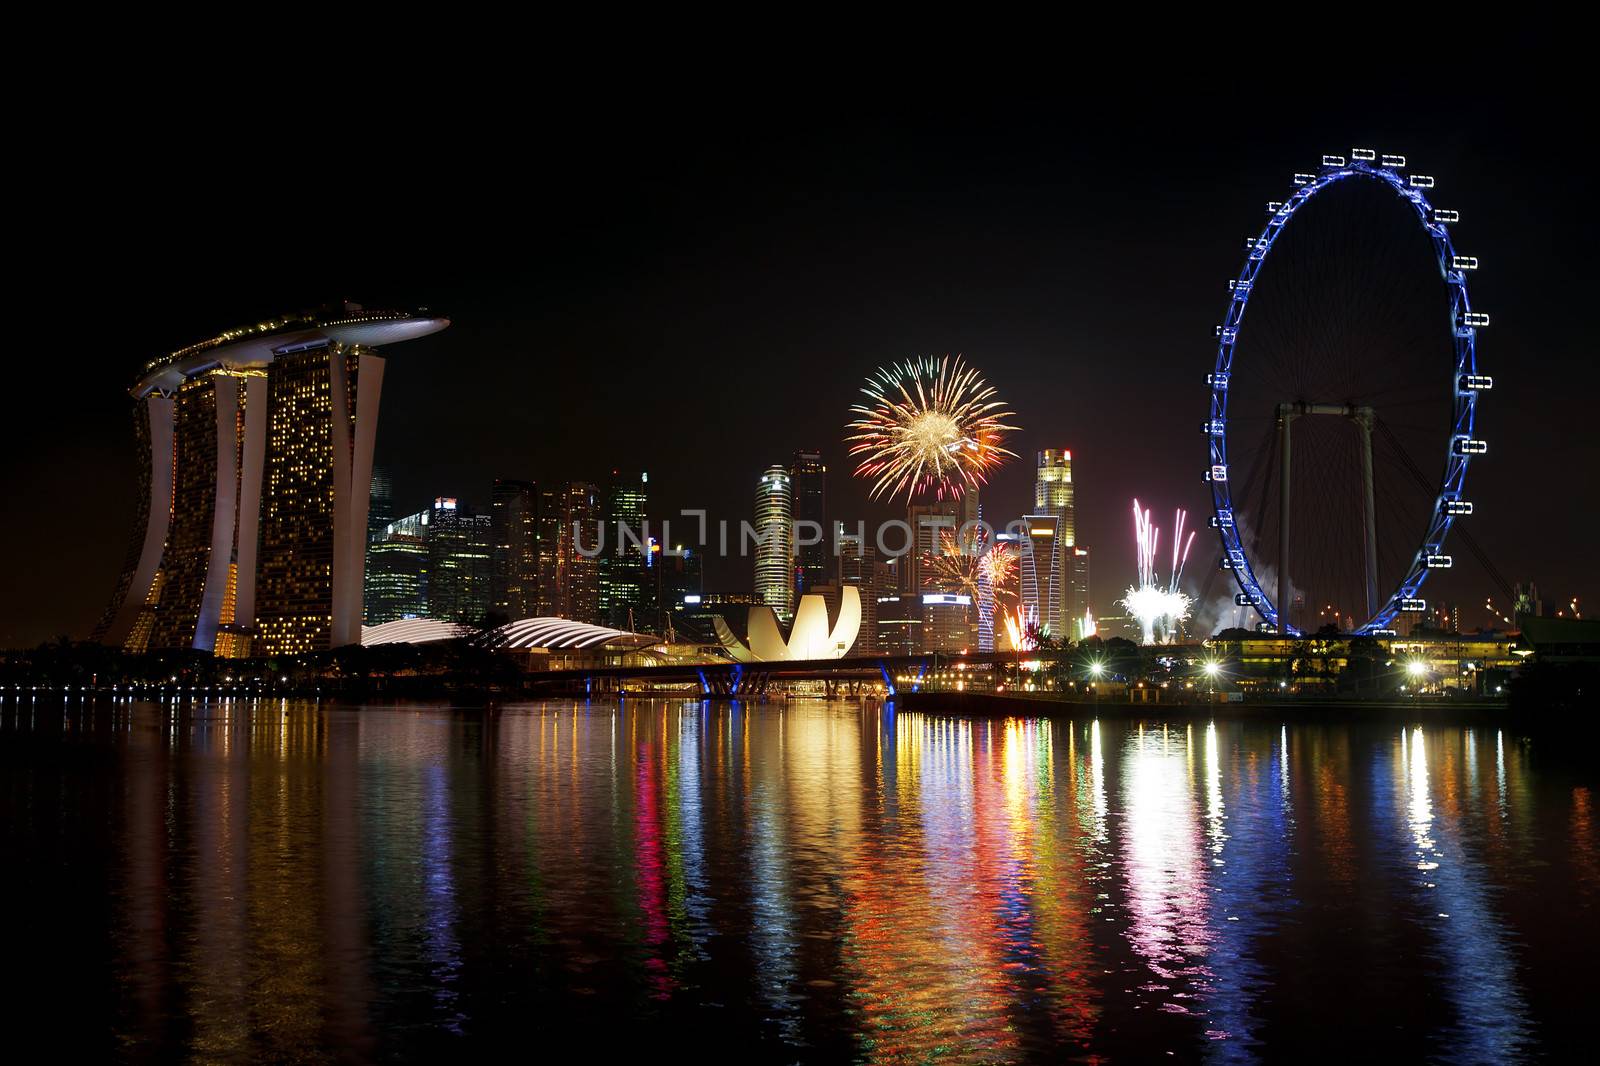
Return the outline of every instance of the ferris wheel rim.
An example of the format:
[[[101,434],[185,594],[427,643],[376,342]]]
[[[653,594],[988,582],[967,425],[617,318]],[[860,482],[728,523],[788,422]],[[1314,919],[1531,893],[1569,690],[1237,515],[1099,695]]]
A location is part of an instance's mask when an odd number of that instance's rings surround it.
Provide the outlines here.
[[[1432,176],[1408,173],[1404,156],[1380,155],[1371,149],[1353,149],[1350,156],[1325,156],[1317,172],[1294,175],[1295,191],[1287,201],[1268,203],[1269,219],[1259,234],[1246,240],[1246,259],[1237,277],[1229,283],[1230,299],[1222,324],[1216,327],[1217,355],[1208,382],[1211,394],[1210,415],[1205,425],[1210,463],[1204,475],[1212,490],[1213,518],[1223,552],[1219,565],[1232,573],[1238,589],[1235,605],[1254,609],[1270,628],[1291,635],[1304,635],[1291,624],[1280,625],[1280,609],[1258,579],[1238,531],[1228,476],[1228,389],[1234,353],[1256,276],[1291,218],[1322,191],[1350,178],[1383,182],[1410,204],[1431,240],[1448,295],[1454,360],[1451,391],[1454,405],[1451,433],[1446,443],[1446,463],[1428,526],[1408,570],[1372,616],[1351,631],[1357,635],[1388,634],[1397,615],[1427,610],[1420,593],[1430,571],[1452,565],[1443,547],[1455,519],[1473,508],[1463,495],[1470,457],[1483,454],[1488,446],[1474,435],[1478,393],[1492,387],[1492,381],[1478,373],[1476,355],[1477,330],[1488,325],[1488,316],[1472,310],[1466,275],[1477,268],[1477,258],[1457,254],[1447,225],[1460,220],[1457,211],[1435,208],[1425,193],[1435,185]]]

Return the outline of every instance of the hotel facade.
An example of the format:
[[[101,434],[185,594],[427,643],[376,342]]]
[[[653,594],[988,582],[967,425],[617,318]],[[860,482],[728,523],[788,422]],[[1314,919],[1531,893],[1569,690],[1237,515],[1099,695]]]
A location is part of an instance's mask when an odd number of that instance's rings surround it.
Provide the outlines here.
[[[227,656],[296,654],[360,642],[373,449],[385,363],[377,348],[441,331],[448,319],[348,306],[282,317],[214,337],[148,363],[132,389],[139,484],[136,530],[110,602],[95,631],[95,639],[131,652],[188,647]]]

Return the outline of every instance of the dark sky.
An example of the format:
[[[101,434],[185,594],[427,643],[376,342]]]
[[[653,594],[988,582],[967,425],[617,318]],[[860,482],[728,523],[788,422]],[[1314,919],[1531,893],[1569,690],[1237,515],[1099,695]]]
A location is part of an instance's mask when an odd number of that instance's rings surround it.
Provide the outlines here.
[[[1013,516],[1027,504],[1034,449],[1069,446],[1077,459],[1080,539],[1095,548],[1094,602],[1106,611],[1133,568],[1128,498],[1207,514],[1202,435],[1215,323],[1265,200],[1284,198],[1290,174],[1358,144],[1401,153],[1440,181],[1434,202],[1461,210],[1456,243],[1482,259],[1473,299],[1494,315],[1479,358],[1498,383],[1481,425],[1494,450],[1471,474],[1475,534],[1510,580],[1536,578],[1547,599],[1595,596],[1596,366],[1591,338],[1595,260],[1590,100],[1486,84],[1469,91],[1259,93],[1246,102],[1226,78],[1157,96],[1045,83],[979,94],[892,90],[766,96],[733,84],[609,97],[539,92],[490,110],[408,104],[392,115],[372,96],[359,117],[302,122],[287,99],[260,113],[263,129],[177,108],[152,125],[124,112],[71,132],[35,130],[30,205],[11,259],[42,335],[14,340],[9,363],[50,374],[8,391],[0,647],[89,632],[114,582],[134,512],[128,385],[141,360],[264,315],[338,299],[435,308],[455,321],[445,334],[390,349],[378,446],[405,509],[441,493],[484,501],[493,476],[602,479],[612,465],[649,469],[659,512],[696,505],[734,521],[748,516],[756,475],[800,446],[824,449],[834,517],[886,517],[847,476],[841,429],[862,377],[883,362],[912,354],[960,352],[979,365],[1017,412],[1016,460],[984,495],[989,515]],[[1452,574],[1454,596],[1480,604],[1490,582],[1474,562]],[[748,588],[744,563],[711,568],[713,589]]]

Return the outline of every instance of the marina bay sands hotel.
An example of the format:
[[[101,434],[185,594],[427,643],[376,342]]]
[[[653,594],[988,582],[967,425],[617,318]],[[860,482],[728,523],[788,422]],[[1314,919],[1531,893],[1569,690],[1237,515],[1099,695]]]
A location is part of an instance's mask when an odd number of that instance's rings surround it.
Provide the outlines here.
[[[230,656],[297,654],[360,642],[372,460],[385,362],[377,348],[441,331],[450,321],[420,313],[369,310],[348,303],[335,309],[289,315],[219,335],[148,363],[133,387],[141,504],[133,540],[111,601],[95,632],[96,639],[130,652],[191,647]]]

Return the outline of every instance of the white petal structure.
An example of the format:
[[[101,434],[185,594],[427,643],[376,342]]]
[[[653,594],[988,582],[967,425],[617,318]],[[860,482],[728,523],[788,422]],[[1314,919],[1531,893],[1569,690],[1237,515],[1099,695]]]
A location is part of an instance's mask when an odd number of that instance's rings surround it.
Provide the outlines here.
[[[784,639],[773,608],[763,605],[752,606],[749,613],[748,646],[740,644],[723,624],[716,627],[719,638],[735,659],[741,662],[815,660],[843,658],[855,644],[861,623],[861,603],[858,589],[852,585],[842,588],[839,614],[830,630],[826,600],[816,593],[802,596],[788,640]]]
[[[505,649],[604,650],[631,651],[653,646],[662,642],[657,637],[588,624],[555,617],[535,617],[512,622],[492,632],[488,637],[492,646]]]
[[[398,619],[378,626],[362,626],[361,645],[366,646],[401,643],[414,644],[428,643],[464,637],[472,633],[471,627],[455,623],[427,618]]]

